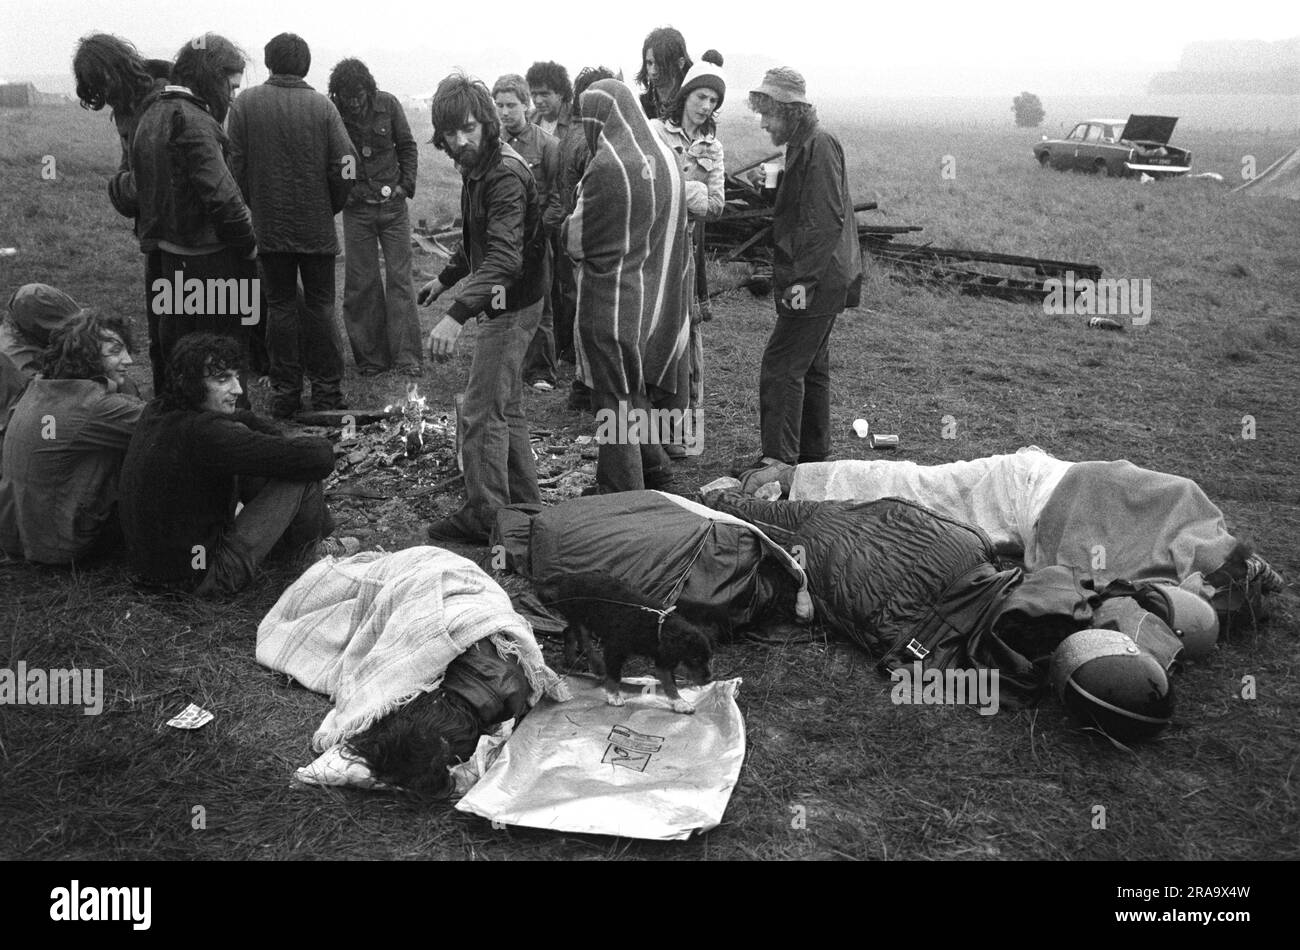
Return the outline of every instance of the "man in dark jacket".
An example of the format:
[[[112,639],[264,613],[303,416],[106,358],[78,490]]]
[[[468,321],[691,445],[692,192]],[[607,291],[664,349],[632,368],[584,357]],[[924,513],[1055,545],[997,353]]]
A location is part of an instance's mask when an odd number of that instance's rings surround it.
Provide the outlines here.
[[[212,290],[222,286],[229,292],[255,291],[257,242],[252,217],[227,164],[228,140],[222,128],[233,96],[241,84],[246,61],[242,52],[226,38],[210,33],[186,43],[177,54],[170,84],[142,111],[131,142],[131,167],[137,206],[136,230],[142,252],[151,257],[157,252],[161,273],[148,284],[151,318],[157,318],[160,358],[165,361],[176,341],[187,332],[222,332],[247,341],[248,317],[231,306],[229,296],[193,295],[197,306],[179,305],[180,289],[196,281]]]
[[[134,180],[131,170],[131,142],[140,116],[162,92],[170,76],[172,62],[160,59],[144,59],[130,42],[111,34],[93,33],[78,41],[73,63],[78,98],[83,108],[98,111],[108,104],[121,142],[121,161],[118,171],[109,179],[108,192],[111,203],[120,214],[134,220],[139,213]],[[152,284],[162,276],[161,253],[156,248],[145,255],[146,312],[149,331],[149,354],[153,375],[153,391],[155,395],[162,390],[164,369],[159,336],[159,318],[149,303],[153,296]]]
[[[530,95],[535,108],[532,122],[555,136],[559,143],[559,165],[556,184],[561,200],[561,219],[573,211],[577,186],[590,155],[581,121],[575,114],[576,87],[571,86],[566,68],[554,61],[539,61],[530,66],[526,75]],[[551,294],[555,351],[560,360],[574,361],[573,324],[576,307],[576,289],[573,263],[567,256],[559,239],[557,224],[552,233],[552,262],[553,278]]]
[[[543,227],[550,250],[551,284],[544,295],[541,322],[525,357],[523,372],[525,384],[539,391],[553,391],[556,381],[556,349],[553,289],[558,266],[554,243],[559,226],[565,215],[560,186],[560,144],[556,136],[528,119],[529,87],[523,76],[508,74],[499,78],[491,91],[501,120],[503,141],[517,152],[529,166],[538,188]]]
[[[267,344],[273,390],[272,415],[289,418],[301,409],[304,369],[311,382],[312,409],[342,409],[343,356],[340,336],[334,319],[335,261],[339,249],[333,217],[343,209],[358,173],[357,160],[341,116],[331,102],[303,80],[310,66],[310,49],[300,37],[286,33],[276,36],[265,46],[265,63],[272,76],[262,85],[246,90],[232,105],[229,126],[232,171],[250,207],[257,230],[268,311]],[[300,312],[295,291],[300,278],[305,302]]]
[[[451,356],[463,325],[471,318],[479,320],[473,359],[465,394],[463,456],[467,501],[460,511],[429,526],[430,540],[486,544],[497,510],[508,505],[540,501],[527,423],[523,413],[521,368],[527,348],[540,323],[543,295],[549,285],[548,259],[537,186],[526,162],[500,139],[500,126],[491,94],[483,83],[456,72],[441,82],[431,104],[436,146],[451,155],[464,177],[461,201],[463,236],[461,245],[440,275],[420,289],[419,302],[426,306],[464,277],[469,279],[429,337],[430,353],[439,360]]]
[[[862,263],[843,150],[836,137],[819,126],[815,108],[806,100],[803,76],[786,66],[767,71],[762,86],[750,93],[750,108],[762,116],[762,125],[776,145],[786,145],[785,171],[776,195],[773,220],[774,271],[772,280],[778,318],[762,358],[760,377],[760,419],[762,454],[757,465],[774,460],[790,464],[825,460],[830,450],[830,385],[828,343],[838,313],[859,303]]]
[[[333,471],[333,450],[327,438],[285,436],[275,425],[247,410],[238,410],[240,349],[231,339],[211,334],[190,334],[177,343],[170,360],[167,390],[144,408],[122,463],[120,515],[132,566],[148,581],[185,587],[201,595],[236,592],[249,584],[259,564],[273,553],[309,557],[356,552],[357,540],[328,538],[333,525],[320,481]]]
[[[404,109],[393,95],[379,90],[366,64],[350,57],[336,64],[329,77],[329,97],[341,114],[355,150],[360,154],[356,182],[342,216],[346,260],[343,319],[358,370],[364,377],[391,369],[413,376],[421,375],[421,343],[411,265],[411,230],[407,201],[415,196],[418,165],[418,146],[412,136]],[[387,282],[381,280],[378,248],[382,248]]]

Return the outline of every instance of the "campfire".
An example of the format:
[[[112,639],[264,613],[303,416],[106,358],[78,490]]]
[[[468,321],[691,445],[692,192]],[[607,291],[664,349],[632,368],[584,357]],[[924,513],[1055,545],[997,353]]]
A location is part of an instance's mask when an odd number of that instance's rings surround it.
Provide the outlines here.
[[[461,398],[458,394],[450,411],[430,404],[429,397],[420,393],[417,382],[406,386],[405,396],[376,411],[354,413],[356,426],[344,427],[335,445],[336,469],[325,484],[328,491],[366,503],[399,499],[406,502],[425,496],[458,492],[463,468],[458,424]],[[542,498],[550,503],[575,496],[594,481],[595,443],[590,435],[566,438],[542,429],[529,432]]]
[[[389,404],[384,411],[395,415],[400,421],[398,433],[404,444],[402,451],[407,459],[413,459],[420,455],[425,445],[427,431],[440,432],[445,438],[450,431],[454,439],[455,426],[445,414],[437,417],[437,421],[430,422],[427,396],[420,396],[417,382],[408,385],[406,397],[397,404]]]

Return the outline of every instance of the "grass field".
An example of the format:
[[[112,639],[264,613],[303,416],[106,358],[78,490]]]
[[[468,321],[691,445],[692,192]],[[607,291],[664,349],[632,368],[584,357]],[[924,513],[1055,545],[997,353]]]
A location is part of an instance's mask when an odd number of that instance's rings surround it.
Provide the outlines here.
[[[983,718],[970,709],[896,706],[865,654],[820,636],[782,645],[738,643],[720,647],[714,674],[745,679],[739,698],[750,736],[747,762],[722,826],[687,843],[659,844],[491,827],[483,820],[381,794],[324,792],[289,786],[292,770],[312,759],[308,743],[329,702],[261,669],[252,658],[257,623],[290,578],[271,573],[234,602],[210,605],[139,590],[116,562],[75,573],[0,563],[0,667],[103,668],[107,697],[102,716],[62,707],[0,707],[0,858],[235,858],[1220,859],[1300,858],[1300,623],[1294,594],[1281,595],[1271,625],[1238,637],[1176,676],[1177,720],[1158,740],[1125,751],[1072,723],[1057,702]],[[837,458],[868,455],[849,427],[858,416],[902,439],[899,457],[929,464],[1039,445],[1064,459],[1120,459],[1194,478],[1286,578],[1300,573],[1300,428],[1295,390],[1300,351],[1300,204],[1225,198],[1226,186],[1191,179],[1150,185],[1039,170],[1029,151],[1037,132],[839,119],[832,126],[845,144],[858,197],[879,200],[875,221],[923,225],[922,241],[1097,263],[1107,276],[1151,280],[1151,324],[1120,335],[1085,329],[1083,317],[1048,317],[1038,308],[901,285],[873,266],[860,310],[843,315],[832,343]],[[140,320],[142,263],[127,223],[110,209],[104,185],[119,156],[108,118],[67,108],[0,113],[0,244],[19,251],[0,260],[0,292],[44,280],[99,308]],[[757,365],[773,319],[771,304],[740,291],[720,297],[707,332],[706,452],[676,469],[684,494],[757,449]],[[391,550],[420,541],[422,524],[459,503],[455,494],[347,503],[347,529]],[[1261,169],[1295,144],[1293,132],[1182,137],[1201,167],[1229,173],[1254,154]],[[448,221],[457,198],[448,159],[422,144],[420,188],[411,217]],[[565,410],[561,392],[526,395],[530,422],[562,435],[591,431],[588,420]],[[730,165],[764,153],[762,135],[737,100],[721,129]],[[442,406],[463,386],[473,343],[468,332],[454,363],[430,368],[422,387]],[[349,362],[347,394],[353,406],[382,405],[402,393],[399,379],[359,380]],[[205,729],[181,733],[162,724],[192,701],[217,714]],[[428,139],[428,116],[413,116],[417,141]],[[41,179],[45,155],[55,156],[57,179]],[[1257,698],[1240,698],[1245,675],[1256,680]],[[1256,439],[1243,439],[1243,416],[1254,417]],[[956,420],[956,439],[943,439],[944,417]],[[416,258],[422,274],[437,270],[431,257]],[[193,828],[194,807],[203,806],[206,827]],[[426,331],[441,311],[422,312]],[[737,277],[719,269],[715,287]]]

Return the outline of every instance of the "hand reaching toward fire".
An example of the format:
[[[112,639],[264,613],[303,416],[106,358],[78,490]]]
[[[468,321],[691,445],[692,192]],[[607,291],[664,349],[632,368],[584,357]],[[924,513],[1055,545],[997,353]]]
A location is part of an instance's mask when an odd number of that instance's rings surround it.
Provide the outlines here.
[[[442,293],[446,289],[438,279],[434,278],[425,284],[418,293],[417,301],[420,306],[430,306]]]
[[[450,358],[454,353],[455,345],[462,328],[460,323],[449,316],[444,316],[429,334],[428,345],[431,355],[435,360],[444,361]]]

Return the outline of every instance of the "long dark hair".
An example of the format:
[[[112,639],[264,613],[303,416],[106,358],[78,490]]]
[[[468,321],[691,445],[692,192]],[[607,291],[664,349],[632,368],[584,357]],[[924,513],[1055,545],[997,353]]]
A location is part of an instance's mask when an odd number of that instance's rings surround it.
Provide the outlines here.
[[[181,48],[177,55],[172,73],[173,82],[187,87],[207,105],[217,122],[223,122],[228,112],[231,99],[227,75],[231,73],[241,73],[246,69],[247,55],[229,40],[215,33],[207,33],[190,41]]]
[[[449,154],[444,135],[456,132],[464,123],[467,115],[472,116],[482,125],[482,143],[480,154],[485,155],[496,150],[500,140],[500,123],[490,91],[482,81],[472,78],[463,72],[457,71],[442,79],[430,104],[436,147]]]
[[[153,84],[149,62],[144,59],[132,43],[115,35],[95,32],[82,38],[78,44],[72,60],[78,100],[82,108],[98,111],[109,105],[116,117],[132,116]]]
[[[678,86],[693,64],[686,47],[686,42],[681,32],[670,26],[657,28],[649,33],[643,43],[640,68],[634,78],[638,85],[646,90],[659,113],[668,105],[659,101],[656,85],[649,80],[645,64],[646,54],[651,52],[657,68],[661,71],[667,70],[673,75]],[[679,68],[678,59],[685,60]]]
[[[192,333],[184,336],[176,343],[168,360],[165,386],[159,398],[166,409],[198,409],[205,400],[207,392],[204,380],[208,376],[228,370],[241,370],[242,352],[239,343],[232,337],[210,333]]]
[[[129,321],[122,317],[111,315],[99,315],[87,310],[52,332],[49,343],[44,352],[41,373],[46,379],[90,379],[104,374],[101,346],[110,332],[121,338],[129,352],[134,348]]]

